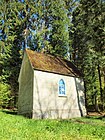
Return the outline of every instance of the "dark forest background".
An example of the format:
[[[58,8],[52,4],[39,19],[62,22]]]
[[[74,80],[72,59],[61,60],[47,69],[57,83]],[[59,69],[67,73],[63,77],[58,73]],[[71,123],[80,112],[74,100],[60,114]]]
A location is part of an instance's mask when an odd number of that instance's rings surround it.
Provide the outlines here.
[[[46,53],[62,57],[69,60],[74,63],[83,74],[86,102],[86,107],[88,111],[105,111],[105,0],[58,0],[0,0],[0,107],[7,108],[17,108],[18,88],[18,78],[24,52],[26,48],[40,52],[43,51]]]

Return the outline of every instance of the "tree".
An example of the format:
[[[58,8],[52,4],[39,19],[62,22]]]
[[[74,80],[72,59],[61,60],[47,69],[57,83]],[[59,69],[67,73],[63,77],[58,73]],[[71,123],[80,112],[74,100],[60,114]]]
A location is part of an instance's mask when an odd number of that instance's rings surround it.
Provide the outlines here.
[[[104,27],[105,23],[104,10],[105,3],[104,1],[100,3],[100,1],[96,0],[92,1],[88,0],[90,1],[81,0],[79,5],[75,10],[73,14],[73,21],[72,21],[74,25],[73,44],[73,51],[72,58],[73,60],[82,71],[84,75],[85,87],[86,93],[88,100],[88,104],[91,96],[93,103],[93,96],[98,99],[99,97],[99,92],[102,99],[97,101],[100,102],[103,107],[103,100],[102,86],[101,73],[100,69],[103,64],[101,63],[105,62],[103,60],[103,48],[105,44],[104,35],[105,34]],[[97,110],[97,105],[95,101],[95,107]]]
[[[43,0],[11,0],[2,0],[4,1],[0,1],[0,46],[1,54],[0,59],[1,57],[0,64],[1,70],[0,77],[3,84],[8,84],[11,89],[11,95],[14,102],[14,105],[16,105],[16,100],[18,89],[18,78],[21,62],[24,52],[25,49],[28,48],[38,51],[44,51],[45,53],[49,53],[54,55],[58,55],[62,57],[67,57],[70,44],[69,33],[71,25],[70,22],[70,16],[69,16],[71,11],[70,9],[72,1],[70,0],[54,0],[56,1],[47,0],[43,1]],[[69,7],[68,5],[67,3],[69,3]]]
[[[33,39],[33,42],[36,42],[36,48],[34,48],[38,51],[44,50],[47,53],[54,54],[62,56],[65,56],[67,53],[69,45],[68,41],[69,39],[69,34],[68,30],[69,22],[67,15],[67,10],[65,8],[65,2],[62,0],[57,0],[53,1],[49,0],[44,0],[46,1],[39,0],[37,3],[38,11],[36,15],[34,15],[36,19],[36,21],[34,23],[35,26],[36,24],[35,35]]]

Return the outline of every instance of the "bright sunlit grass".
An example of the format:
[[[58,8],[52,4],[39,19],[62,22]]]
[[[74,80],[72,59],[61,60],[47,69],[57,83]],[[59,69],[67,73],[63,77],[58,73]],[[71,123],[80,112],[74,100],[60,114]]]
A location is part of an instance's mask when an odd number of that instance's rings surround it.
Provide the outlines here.
[[[0,140],[105,140],[105,118],[103,117],[98,117],[82,118],[78,118],[66,120],[34,120],[25,118],[21,116],[16,115],[12,112],[6,111],[2,111],[1,109],[0,114]]]

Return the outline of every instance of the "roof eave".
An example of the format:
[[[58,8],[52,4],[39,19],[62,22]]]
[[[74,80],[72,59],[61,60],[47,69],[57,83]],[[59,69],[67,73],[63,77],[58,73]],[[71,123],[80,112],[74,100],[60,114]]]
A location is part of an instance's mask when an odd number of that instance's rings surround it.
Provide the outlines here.
[[[56,74],[66,76],[74,77],[78,78],[82,78],[82,76],[73,75],[69,74],[62,73],[50,71],[38,69],[33,67],[33,70],[41,71],[44,72]]]

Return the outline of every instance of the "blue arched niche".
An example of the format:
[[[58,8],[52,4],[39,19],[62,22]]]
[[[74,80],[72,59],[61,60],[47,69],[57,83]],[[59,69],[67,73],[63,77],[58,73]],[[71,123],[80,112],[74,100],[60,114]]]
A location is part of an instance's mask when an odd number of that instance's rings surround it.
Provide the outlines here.
[[[59,82],[59,95],[65,95],[65,83],[63,79],[62,78]]]

